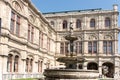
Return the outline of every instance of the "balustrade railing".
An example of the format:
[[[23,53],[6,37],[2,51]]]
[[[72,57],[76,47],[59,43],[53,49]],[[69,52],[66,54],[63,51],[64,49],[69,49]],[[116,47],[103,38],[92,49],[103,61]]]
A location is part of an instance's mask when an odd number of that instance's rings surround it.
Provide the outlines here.
[[[2,76],[2,80],[10,80],[23,78],[44,78],[43,74],[3,74]]]

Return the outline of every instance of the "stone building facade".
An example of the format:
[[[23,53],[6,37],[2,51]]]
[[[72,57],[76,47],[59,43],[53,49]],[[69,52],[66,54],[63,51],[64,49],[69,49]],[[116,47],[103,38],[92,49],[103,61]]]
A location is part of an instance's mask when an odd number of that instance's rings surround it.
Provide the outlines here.
[[[54,57],[55,55],[56,37],[56,33],[54,29],[52,28],[48,22],[43,16],[33,5],[30,0],[0,0],[0,7],[1,5],[0,12],[0,55],[0,80],[5,80],[19,78],[26,78],[30,77],[34,78],[34,77],[38,78],[43,76],[40,74],[42,74],[44,70],[45,69],[55,65],[55,61]]]
[[[66,39],[65,41],[65,37],[69,32],[69,28],[71,23],[73,28],[74,34],[78,39],[78,40],[74,42],[74,55],[80,57],[80,56],[84,57],[86,61],[82,64],[78,64],[78,68],[82,70],[98,70],[99,72],[100,77],[102,77],[115,78],[120,79],[120,57],[118,53],[118,35],[120,30],[118,27],[118,14],[119,16],[118,9],[118,5],[114,4],[116,5],[113,5],[113,9],[111,10],[102,10],[101,8],[95,9],[79,10],[69,11],[53,12],[43,13],[43,14],[49,21],[49,22],[52,26],[57,32],[57,35],[60,35],[60,37],[58,41],[57,42],[57,49],[61,52],[56,53],[56,59],[61,56],[65,56],[69,54],[69,43]],[[106,68],[108,72],[106,73],[105,74],[104,68]],[[61,63],[60,65],[62,65]]]
[[[108,68],[109,73],[104,76],[108,77],[113,78],[118,78],[120,73],[120,57],[118,53],[118,35],[119,31],[118,24],[118,14],[117,5],[114,5],[113,10],[91,9],[86,10],[70,11],[60,12],[46,13],[42,14],[39,10],[37,10],[30,0],[0,0],[0,6],[2,6],[0,9],[0,74],[0,80],[4,80],[20,78],[38,78],[43,77],[42,73],[44,72],[44,69],[48,68],[52,68],[55,66],[61,65],[63,64],[57,62],[56,59],[61,56],[65,56],[65,55],[69,54],[69,48],[68,46],[69,42],[67,42],[64,38],[64,36],[68,34],[70,22],[72,23],[74,31],[74,33],[78,38],[78,39],[75,43],[75,55],[84,57],[87,61],[83,64],[79,64],[79,69],[90,70],[98,70],[100,75],[104,74],[102,70],[102,66],[107,66]]]

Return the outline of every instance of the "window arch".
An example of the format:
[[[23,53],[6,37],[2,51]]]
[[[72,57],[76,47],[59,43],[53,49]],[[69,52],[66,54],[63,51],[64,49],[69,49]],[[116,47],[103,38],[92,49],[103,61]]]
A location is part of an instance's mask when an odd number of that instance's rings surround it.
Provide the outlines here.
[[[32,72],[33,66],[33,59],[30,59],[30,68],[29,72]]]
[[[19,62],[19,55],[15,54],[17,55],[9,54],[8,53],[7,66],[7,72],[18,72]]]
[[[76,22],[76,28],[81,28],[81,20],[77,19]]]
[[[31,58],[26,58],[26,72],[32,72],[33,68],[33,59]]]
[[[111,25],[111,21],[109,17],[106,17],[105,20],[105,27],[110,27]]]
[[[38,61],[38,72],[42,72],[42,67],[43,61],[39,60]]]
[[[63,29],[67,29],[68,22],[65,20],[63,22]]]
[[[29,58],[27,58],[26,61],[26,70],[24,71],[29,72]]]
[[[13,56],[12,54],[8,54],[7,65],[7,70],[8,72],[12,72],[12,68]]]
[[[95,19],[91,19],[90,22],[90,27],[95,27]]]
[[[18,72],[18,69],[19,57],[17,54],[14,59],[14,72]]]

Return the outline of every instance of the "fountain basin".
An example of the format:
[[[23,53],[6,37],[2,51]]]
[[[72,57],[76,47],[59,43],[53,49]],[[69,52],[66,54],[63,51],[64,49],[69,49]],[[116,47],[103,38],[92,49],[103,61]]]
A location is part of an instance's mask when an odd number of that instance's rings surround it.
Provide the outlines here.
[[[47,80],[52,79],[53,80],[55,80],[58,79],[56,80],[61,79],[92,79],[93,80],[99,78],[99,72],[96,70],[85,70],[71,69],[46,69],[44,73],[44,75],[45,75]]]

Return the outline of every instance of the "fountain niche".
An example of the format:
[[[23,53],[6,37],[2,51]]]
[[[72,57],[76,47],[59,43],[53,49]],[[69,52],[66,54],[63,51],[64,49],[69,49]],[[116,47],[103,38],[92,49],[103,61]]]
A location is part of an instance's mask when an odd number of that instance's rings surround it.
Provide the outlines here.
[[[70,44],[69,48],[70,46],[69,54],[68,54],[64,57],[60,57],[56,60],[59,62],[61,62],[65,64],[65,68],[63,69],[46,69],[44,73],[45,79],[46,80],[97,80],[99,77],[99,72],[96,70],[87,70],[82,68],[83,65],[86,60],[85,59],[83,56],[77,56],[74,52],[74,46],[73,44],[76,39],[77,41],[77,38],[73,33],[72,23],[70,23],[70,27],[69,34],[65,36],[65,39],[69,41],[69,46]]]

